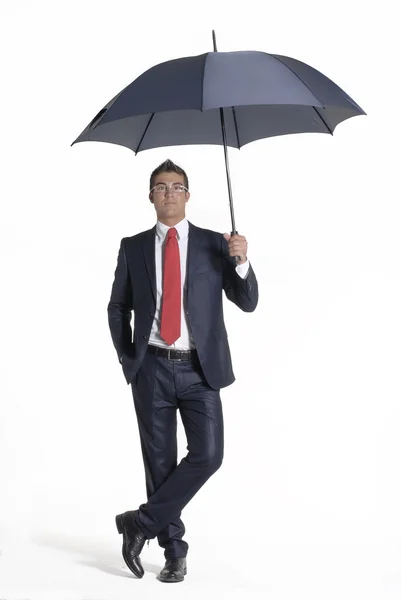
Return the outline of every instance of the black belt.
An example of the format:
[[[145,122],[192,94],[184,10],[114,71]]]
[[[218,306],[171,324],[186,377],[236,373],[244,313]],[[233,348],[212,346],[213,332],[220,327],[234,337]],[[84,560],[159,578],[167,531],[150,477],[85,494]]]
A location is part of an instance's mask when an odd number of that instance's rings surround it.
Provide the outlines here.
[[[148,345],[147,352],[166,358],[170,360],[179,360],[177,361],[186,360],[192,360],[197,357],[197,353],[196,349],[190,350],[179,350],[167,348],[164,348],[152,345]]]

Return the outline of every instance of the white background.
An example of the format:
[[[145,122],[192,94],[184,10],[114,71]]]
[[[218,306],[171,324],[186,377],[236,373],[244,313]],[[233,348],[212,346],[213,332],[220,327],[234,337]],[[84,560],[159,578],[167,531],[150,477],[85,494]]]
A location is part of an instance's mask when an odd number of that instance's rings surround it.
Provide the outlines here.
[[[399,140],[399,33],[394,3],[342,0],[329,4],[314,1],[248,2],[59,2],[2,0],[0,8],[1,94],[0,248],[1,252],[0,595],[1,599],[120,599],[152,596],[257,598],[392,599],[401,595],[400,374],[401,318]],[[248,239],[248,253],[259,283],[260,301],[255,313],[244,313],[223,298],[236,382],[222,391],[226,434],[224,464],[182,512],[190,547],[186,583],[168,589],[154,578],[165,560],[156,540],[142,552],[147,575],[139,582],[123,564],[114,516],[145,501],[144,475],[131,392],[125,381],[110,337],[106,312],[121,238],[154,226],[156,216],[147,196],[150,171],[169,157],[187,170],[192,194],[186,216],[198,226],[230,233],[231,227],[222,147],[195,146],[158,149],[135,154],[125,148],[97,142],[69,146],[105,103],[146,69],[165,60],[212,51],[211,29],[216,28],[218,50],[258,50],[295,57],[319,69],[344,89],[368,114],[340,123],[333,136],[306,134],[266,139],[229,152],[237,230]],[[185,439],[180,428],[180,459],[185,453]]]

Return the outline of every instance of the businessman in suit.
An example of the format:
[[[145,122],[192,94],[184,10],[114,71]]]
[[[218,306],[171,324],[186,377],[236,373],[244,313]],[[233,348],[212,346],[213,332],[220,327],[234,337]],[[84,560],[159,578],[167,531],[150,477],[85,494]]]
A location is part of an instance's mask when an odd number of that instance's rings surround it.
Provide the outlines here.
[[[180,512],[222,463],[224,442],[223,419],[220,390],[234,382],[230,351],[223,316],[222,292],[244,312],[254,312],[258,302],[258,283],[247,257],[247,242],[244,236],[224,234],[195,226],[185,218],[186,204],[190,198],[188,178],[184,170],[168,159],[151,173],[149,198],[157,213],[157,224],[151,229],[121,240],[108,312],[111,336],[127,382],[131,386],[138,425],[145,472],[147,501],[136,510],[131,510],[116,516],[117,529],[123,536],[123,558],[130,569],[138,578],[144,575],[140,554],[146,541],[157,537],[159,545],[164,548],[165,564],[158,577],[161,582],[178,582],[183,580],[187,570],[186,558],[189,546],[183,539],[185,529]],[[187,454],[177,466],[177,408],[180,412],[187,439]],[[133,342],[131,324],[132,310],[134,314],[134,333]]]

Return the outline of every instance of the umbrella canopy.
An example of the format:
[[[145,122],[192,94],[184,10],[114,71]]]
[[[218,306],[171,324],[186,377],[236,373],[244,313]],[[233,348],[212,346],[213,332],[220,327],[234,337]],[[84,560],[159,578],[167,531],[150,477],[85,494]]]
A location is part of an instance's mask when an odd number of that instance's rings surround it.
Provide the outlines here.
[[[337,85],[317,70],[293,58],[256,51],[217,52],[215,32],[212,31],[214,52],[163,62],[146,71],[117,95],[101,110],[72,144],[84,141],[101,141],[125,146],[137,153],[152,148],[177,145],[214,144],[224,145],[225,161],[232,226],[231,236],[236,233],[227,146],[238,148],[255,140],[292,133],[311,132],[332,134],[339,123],[351,117],[366,113]]]
[[[223,144],[221,116],[221,107],[224,115],[227,146],[238,148],[256,140],[279,135],[308,132],[332,134],[339,123],[351,117],[366,114],[358,104],[330,79],[312,67],[293,58],[256,51],[237,51],[233,52],[211,52],[196,56],[181,58],[161,63],[147,70],[112,99],[96,116],[72,144],[85,141],[100,141],[126,146],[136,153],[156,147],[199,144]]]

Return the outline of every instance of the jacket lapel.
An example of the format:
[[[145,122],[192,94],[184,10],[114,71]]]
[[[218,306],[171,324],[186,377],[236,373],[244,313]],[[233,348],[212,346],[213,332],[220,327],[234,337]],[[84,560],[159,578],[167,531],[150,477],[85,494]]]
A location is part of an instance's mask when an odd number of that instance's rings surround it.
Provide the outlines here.
[[[186,284],[186,294],[188,297],[188,291],[192,283],[195,279],[199,263],[200,265],[202,256],[200,250],[200,243],[202,236],[202,230],[188,221],[189,226],[188,237],[186,274],[187,278]]]
[[[156,279],[155,256],[155,245],[156,225],[148,231],[146,231],[143,237],[142,248],[143,253],[146,267],[155,303],[156,303]]]

